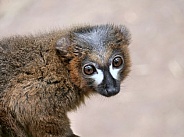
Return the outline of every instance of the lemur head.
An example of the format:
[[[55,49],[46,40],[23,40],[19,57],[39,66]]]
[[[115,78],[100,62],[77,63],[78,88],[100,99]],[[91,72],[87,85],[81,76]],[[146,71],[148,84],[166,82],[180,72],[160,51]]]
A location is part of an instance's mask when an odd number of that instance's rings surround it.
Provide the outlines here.
[[[129,72],[130,64],[130,59],[129,55],[128,46],[130,42],[130,35],[128,31],[124,26],[106,25],[101,25],[99,26],[92,26],[78,27],[71,30],[67,34],[57,41],[56,47],[60,52],[61,56],[68,62],[69,73],[71,78],[71,80],[74,84],[82,89],[86,90],[93,91],[97,92],[104,96],[109,97],[117,94],[120,90],[120,84]]]

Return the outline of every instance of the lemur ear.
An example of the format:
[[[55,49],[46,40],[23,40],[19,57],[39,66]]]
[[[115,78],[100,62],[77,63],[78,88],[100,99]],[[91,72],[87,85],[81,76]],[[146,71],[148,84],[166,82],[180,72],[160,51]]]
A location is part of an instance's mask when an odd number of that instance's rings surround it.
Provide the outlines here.
[[[129,31],[125,26],[121,25],[120,24],[117,28],[116,39],[117,37],[116,42],[116,43],[126,45],[128,46],[130,44],[131,40],[131,35]]]
[[[85,53],[86,49],[79,45],[74,42],[71,42],[71,40],[69,36],[63,36],[63,37],[59,39],[56,43],[56,44],[55,48],[59,51],[60,55],[61,56],[68,60],[73,59],[71,58],[78,56],[76,57],[80,57]]]
[[[71,49],[71,44],[69,36],[64,36],[62,37],[58,40],[57,40],[55,48],[59,51],[60,55],[65,58],[70,59],[72,58]]]

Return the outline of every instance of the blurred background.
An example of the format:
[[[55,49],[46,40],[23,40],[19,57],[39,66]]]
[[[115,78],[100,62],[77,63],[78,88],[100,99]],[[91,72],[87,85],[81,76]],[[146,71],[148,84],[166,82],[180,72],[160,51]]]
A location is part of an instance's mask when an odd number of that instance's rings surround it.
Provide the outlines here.
[[[86,100],[86,104],[79,108],[77,112],[71,112],[68,114],[71,119],[71,123],[73,131],[82,137],[184,137],[184,0],[122,0],[92,0],[90,1],[84,0],[0,0],[0,38],[17,34],[25,35],[30,33],[35,34],[39,32],[43,32],[58,28],[64,28],[80,24],[102,24],[106,23],[123,24],[129,28],[132,34],[132,42],[130,46],[132,61],[132,70],[129,77],[121,84],[121,93],[114,97],[106,98],[99,95]]]

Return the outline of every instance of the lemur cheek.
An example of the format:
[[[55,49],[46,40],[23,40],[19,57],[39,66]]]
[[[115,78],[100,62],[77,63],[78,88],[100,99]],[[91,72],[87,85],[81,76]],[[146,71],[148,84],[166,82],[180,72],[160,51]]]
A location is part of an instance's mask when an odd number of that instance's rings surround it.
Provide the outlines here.
[[[91,76],[91,77],[94,81],[94,85],[96,86],[102,83],[103,79],[104,79],[104,75],[102,71],[103,70],[97,69],[97,73]]]
[[[79,58],[74,58],[74,59],[70,61],[69,68],[69,73],[71,80],[71,82],[75,84],[75,85],[79,87],[83,87],[86,83],[84,82],[83,78],[79,72],[80,65],[78,64],[81,64],[77,62],[81,62],[79,60]]]

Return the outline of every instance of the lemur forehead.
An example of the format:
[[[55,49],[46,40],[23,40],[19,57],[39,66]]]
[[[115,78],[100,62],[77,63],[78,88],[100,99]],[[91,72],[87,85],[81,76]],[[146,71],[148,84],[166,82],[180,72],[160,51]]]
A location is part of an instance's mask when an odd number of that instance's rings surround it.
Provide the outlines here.
[[[112,50],[106,50],[108,51],[101,54],[100,54],[96,53],[98,54],[93,53],[88,55],[89,60],[90,60],[96,63],[101,66],[103,66],[107,65],[112,54]]]
[[[104,51],[104,47],[108,42],[113,40],[115,36],[112,34],[114,34],[114,30],[112,26],[95,26],[97,27],[92,27],[85,30],[81,32],[82,31],[76,32],[74,32],[74,34],[76,38],[76,40],[80,43],[86,43],[87,45],[92,47],[94,51],[95,50],[98,50],[96,51],[100,50]]]

